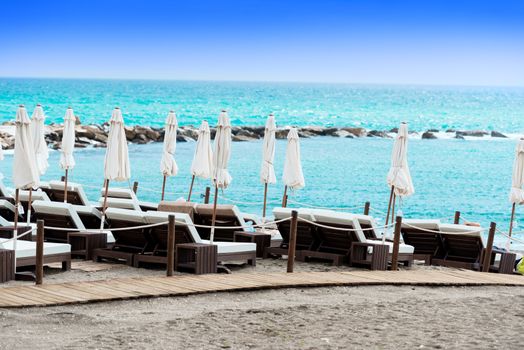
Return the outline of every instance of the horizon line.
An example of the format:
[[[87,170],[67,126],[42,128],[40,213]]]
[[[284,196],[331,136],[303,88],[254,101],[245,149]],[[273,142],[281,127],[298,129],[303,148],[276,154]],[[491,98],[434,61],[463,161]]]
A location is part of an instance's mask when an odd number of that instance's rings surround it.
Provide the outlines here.
[[[234,79],[230,80],[224,79],[203,79],[195,78],[187,79],[165,78],[144,78],[136,77],[128,78],[106,77],[67,77],[45,76],[0,76],[0,79],[25,79],[73,80],[95,80],[118,81],[147,81],[170,82],[206,82],[229,83],[258,83],[305,84],[312,85],[316,84],[320,85],[324,84],[339,85],[380,86],[429,87],[456,87],[487,88],[493,87],[502,88],[524,88],[524,84],[520,85],[511,85],[495,84],[491,85],[481,84],[456,84],[450,83],[446,84],[442,83],[416,83],[368,82],[352,82],[328,81],[272,80],[252,80],[244,79],[240,80]]]

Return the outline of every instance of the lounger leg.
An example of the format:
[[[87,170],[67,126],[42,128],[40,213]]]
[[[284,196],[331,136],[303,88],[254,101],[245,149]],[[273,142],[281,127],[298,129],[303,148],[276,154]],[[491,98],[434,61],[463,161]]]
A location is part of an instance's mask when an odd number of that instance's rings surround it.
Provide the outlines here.
[[[68,260],[62,261],[62,271],[67,271],[71,270],[71,261],[70,259],[66,259]]]
[[[248,261],[248,265],[253,266],[253,267],[256,266],[256,258],[252,258],[254,259],[249,259]]]

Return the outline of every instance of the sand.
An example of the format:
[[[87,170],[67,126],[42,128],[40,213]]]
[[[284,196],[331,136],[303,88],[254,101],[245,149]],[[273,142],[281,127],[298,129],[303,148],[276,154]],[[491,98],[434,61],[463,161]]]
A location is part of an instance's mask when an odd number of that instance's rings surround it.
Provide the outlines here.
[[[11,309],[0,309],[1,349],[183,349],[290,349],[445,348],[463,349],[468,348],[520,348],[524,342],[522,327],[524,323],[524,287],[483,287],[451,288],[371,286],[367,287],[341,287],[204,294],[185,297],[169,297],[43,308]],[[45,284],[77,280],[88,280],[145,275],[162,275],[163,271],[116,266],[108,270],[93,272],[75,271],[56,273],[48,269]],[[284,271],[286,261],[269,259],[257,262],[256,272]],[[345,269],[349,267],[332,267],[325,264],[296,262],[296,271],[313,270],[317,271]],[[252,267],[233,267],[233,273],[250,273]],[[23,282],[11,282],[1,287],[17,285]],[[417,270],[429,267],[416,266]]]

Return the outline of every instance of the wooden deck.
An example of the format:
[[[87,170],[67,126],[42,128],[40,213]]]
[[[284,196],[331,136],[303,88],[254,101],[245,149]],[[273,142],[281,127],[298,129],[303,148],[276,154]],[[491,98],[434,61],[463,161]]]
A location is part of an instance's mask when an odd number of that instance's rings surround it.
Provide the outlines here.
[[[9,308],[37,306],[49,306],[152,297],[179,296],[204,293],[242,291],[283,288],[335,286],[396,285],[437,286],[486,286],[490,285],[511,286],[524,286],[524,276],[474,272],[466,270],[412,270],[394,272],[386,271],[311,272],[256,274],[238,273],[229,275],[213,274],[196,276],[188,275],[169,277],[145,277],[56,284],[31,285],[0,288],[0,308]]]

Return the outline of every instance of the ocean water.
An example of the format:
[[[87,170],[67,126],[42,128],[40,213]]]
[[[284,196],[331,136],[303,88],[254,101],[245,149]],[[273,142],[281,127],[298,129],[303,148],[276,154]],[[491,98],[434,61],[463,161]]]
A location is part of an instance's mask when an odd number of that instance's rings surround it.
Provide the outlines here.
[[[268,112],[275,111],[280,124],[357,125],[380,129],[396,126],[399,120],[408,120],[412,129],[457,127],[467,129],[495,129],[512,133],[524,132],[524,90],[515,88],[464,88],[366,87],[335,85],[262,84],[252,83],[154,82],[41,80],[4,80],[0,81],[0,120],[7,120],[14,116],[17,104],[24,103],[29,106],[37,102],[43,103],[49,121],[59,122],[66,106],[71,103],[84,122],[102,122],[108,119],[112,106],[119,105],[124,109],[127,124],[144,124],[161,125],[165,112],[171,108],[177,109],[181,123],[197,125],[202,118],[215,116],[221,108],[228,107],[234,124],[262,125]],[[480,222],[484,227],[494,220],[502,230],[507,230],[511,207],[508,199],[515,145],[515,139],[465,140],[449,139],[429,140],[411,139],[409,145],[409,160],[416,193],[402,201],[401,210],[405,217],[451,220],[455,210],[460,210],[467,219]],[[389,190],[385,182],[393,140],[377,138],[352,139],[329,137],[301,139],[302,158],[306,187],[291,194],[291,201],[324,207],[339,208],[361,212],[365,201],[370,201],[376,217],[382,220],[387,206]],[[261,214],[262,209],[263,189],[258,177],[262,145],[261,141],[233,143],[230,167],[234,182],[221,195],[219,203],[236,202],[242,210]],[[129,145],[132,170],[131,182],[114,184],[126,187],[139,180],[139,198],[149,201],[159,201],[162,179],[159,169],[162,144]],[[103,180],[104,149],[80,149],[74,154],[78,165],[72,172],[70,180],[84,184],[90,200],[97,201]],[[167,199],[186,198],[190,181],[189,170],[196,142],[177,144],[176,159],[180,169],[178,176],[169,179]],[[285,140],[278,140],[275,161],[278,184],[269,186],[269,208],[279,205],[283,191],[281,179],[285,150]],[[63,174],[58,166],[59,152],[51,151],[50,168],[41,180],[57,179]],[[0,166],[7,185],[11,183],[12,155],[8,154]],[[209,181],[197,180],[193,198],[197,200]],[[517,231],[524,230],[523,209],[517,209]]]
[[[371,129],[389,129],[398,125],[400,121],[408,121],[411,129],[419,131],[429,128],[447,129],[447,128],[496,130],[506,132],[524,132],[524,88],[397,86],[326,84],[212,82],[92,80],[13,79],[0,78],[0,121],[14,119],[18,104],[25,104],[30,112],[38,102],[43,105],[47,115],[47,122],[61,122],[67,107],[71,105],[84,123],[101,123],[109,120],[112,109],[117,105],[121,107],[128,126],[136,124],[158,126],[162,125],[169,110],[173,109],[177,112],[180,125],[199,124],[205,117],[212,126],[222,108],[228,108],[233,125],[262,125],[267,115],[273,111],[279,125],[361,126]]]

